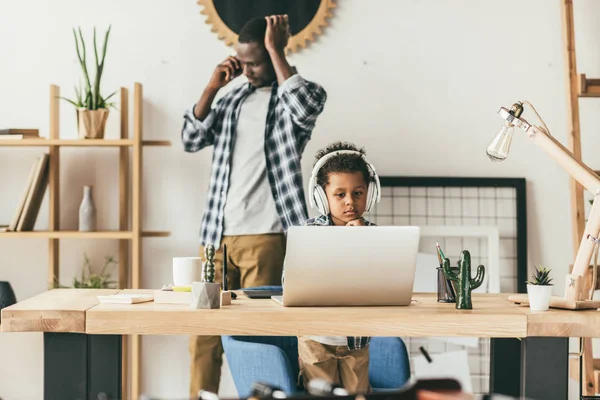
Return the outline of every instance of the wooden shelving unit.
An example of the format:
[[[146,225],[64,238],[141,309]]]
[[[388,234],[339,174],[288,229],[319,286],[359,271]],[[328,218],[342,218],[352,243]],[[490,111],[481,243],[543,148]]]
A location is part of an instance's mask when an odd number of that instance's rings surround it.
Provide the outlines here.
[[[574,7],[572,0],[563,0],[561,3],[563,40],[567,79],[568,113],[568,149],[572,152],[575,159],[581,161],[582,157],[581,142],[581,132],[579,98],[600,98],[600,79],[590,79],[584,74],[578,73],[576,51]],[[581,397],[590,397],[600,393],[600,359],[593,358],[592,338],[582,338],[582,358],[571,358],[570,374],[573,379],[580,382]],[[584,234],[586,221],[584,191],[583,186],[570,177],[571,217],[573,252],[576,256],[580,241]],[[593,280],[591,267],[585,278],[590,287]]]
[[[61,139],[59,125],[59,102],[60,88],[55,85],[50,85],[50,115],[49,138],[0,140],[0,147],[48,147],[49,159],[49,178],[48,182],[49,208],[48,231],[1,232],[0,238],[38,238],[49,239],[48,285],[53,286],[59,279],[59,239],[113,239],[119,241],[119,258],[118,287],[140,289],[142,250],[142,239],[146,237],[168,237],[171,233],[162,231],[143,231],[141,218],[142,174],[143,146],[171,146],[171,141],[142,140],[143,132],[143,86],[135,82],[133,92],[133,134],[129,136],[129,92],[127,88],[120,88],[120,139]],[[119,230],[88,232],[60,230],[60,200],[59,196],[60,182],[60,147],[113,147],[119,149]],[[122,398],[139,398],[140,339],[137,335],[123,338],[123,387]],[[128,376],[129,366],[131,373],[131,383],[130,388]],[[127,362],[131,356],[131,363]]]

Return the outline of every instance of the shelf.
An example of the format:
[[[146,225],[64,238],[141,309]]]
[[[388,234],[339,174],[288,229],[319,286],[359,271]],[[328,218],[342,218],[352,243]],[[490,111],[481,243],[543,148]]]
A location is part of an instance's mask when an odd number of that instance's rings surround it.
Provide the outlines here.
[[[63,239],[133,239],[134,234],[130,231],[99,231],[91,232],[69,231],[23,231],[19,232],[0,232],[0,238],[40,238]],[[171,232],[153,231],[149,231],[147,232],[142,232],[142,237],[169,237]]]
[[[0,238],[42,238],[65,239],[71,238],[88,239],[129,239],[133,238],[133,233],[129,231],[100,231],[90,232],[68,231],[22,231],[20,232],[4,232],[0,233]]]
[[[170,141],[158,140],[143,140],[142,142],[143,146],[162,146],[167,147],[171,146],[171,142]]]
[[[4,140],[0,139],[0,146],[40,147],[45,146],[74,147],[130,147],[134,146],[134,139],[50,139],[41,139],[14,139]],[[141,145],[148,146],[171,146],[171,141],[151,140],[144,140]]]
[[[144,231],[146,232],[142,232],[142,237],[170,237],[170,232],[166,231]]]

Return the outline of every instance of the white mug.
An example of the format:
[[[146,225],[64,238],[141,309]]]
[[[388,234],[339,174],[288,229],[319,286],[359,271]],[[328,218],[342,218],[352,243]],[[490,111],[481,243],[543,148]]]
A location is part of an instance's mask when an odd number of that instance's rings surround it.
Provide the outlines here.
[[[191,286],[193,281],[200,281],[202,269],[202,259],[199,257],[173,257],[173,286]]]

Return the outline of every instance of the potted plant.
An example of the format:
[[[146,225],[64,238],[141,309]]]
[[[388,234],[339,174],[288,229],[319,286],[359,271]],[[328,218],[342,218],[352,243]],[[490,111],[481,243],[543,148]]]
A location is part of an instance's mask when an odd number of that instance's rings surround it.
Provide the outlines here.
[[[86,253],[84,253],[84,264],[81,272],[81,276],[73,278],[73,288],[80,288],[87,289],[91,288],[96,289],[112,289],[116,287],[116,282],[111,279],[110,268],[118,264],[114,257],[110,255],[105,256],[104,263],[99,274],[92,272],[94,270]],[[70,288],[67,286],[60,285],[55,276],[53,288]]]
[[[98,47],[96,41],[96,30],[94,27],[93,42],[93,47],[95,62],[95,73],[93,85],[88,72],[86,46],[80,27],[77,31],[73,28],[77,55],[82,70],[85,86],[82,92],[81,85],[75,88],[75,92],[76,96],[74,100],[62,98],[75,106],[77,114],[78,134],[80,138],[102,139],[104,136],[106,122],[109,112],[109,108],[115,105],[107,101],[117,92],[116,91],[104,98],[100,92],[100,85],[102,76],[104,69],[106,52],[110,29],[110,25],[105,35],[103,47],[101,51],[101,58],[99,58]]]
[[[549,282],[553,281],[549,274],[551,270],[540,266],[535,268],[535,272],[532,276],[532,280],[527,282],[527,290],[529,301],[530,309],[534,311],[545,311],[549,309],[550,302],[552,294],[552,289],[553,285]]]
[[[214,282],[215,274],[214,258],[215,254],[215,249],[213,245],[207,244],[204,253],[206,260],[203,264],[203,282],[192,282],[192,300],[191,307],[197,309],[216,309],[220,308],[221,297],[220,293],[221,285]]]

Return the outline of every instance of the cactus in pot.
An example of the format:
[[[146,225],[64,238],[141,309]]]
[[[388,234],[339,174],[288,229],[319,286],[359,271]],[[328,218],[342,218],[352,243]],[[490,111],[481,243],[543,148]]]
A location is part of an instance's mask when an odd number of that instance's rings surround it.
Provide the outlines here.
[[[482,264],[478,266],[475,278],[471,278],[471,259],[469,251],[463,249],[458,264],[458,271],[455,272],[451,270],[449,259],[445,258],[442,265],[445,276],[455,283],[456,301],[456,309],[472,309],[471,291],[478,288],[483,283],[485,272],[485,268]]]

